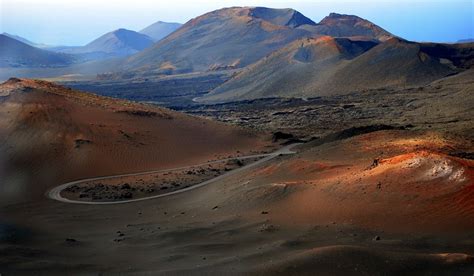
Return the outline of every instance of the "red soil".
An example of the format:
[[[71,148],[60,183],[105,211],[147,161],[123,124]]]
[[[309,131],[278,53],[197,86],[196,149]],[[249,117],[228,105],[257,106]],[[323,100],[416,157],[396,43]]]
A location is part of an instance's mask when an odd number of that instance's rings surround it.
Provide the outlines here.
[[[296,189],[283,200],[275,202],[272,207],[275,218],[281,223],[311,224],[317,222],[353,223],[358,225],[399,231],[414,230],[458,232],[474,228],[474,161],[451,156],[449,151],[463,142],[432,133],[416,134],[392,131],[374,133],[309,149],[298,156],[274,164],[255,173],[257,181],[273,182],[276,178],[290,183]]]

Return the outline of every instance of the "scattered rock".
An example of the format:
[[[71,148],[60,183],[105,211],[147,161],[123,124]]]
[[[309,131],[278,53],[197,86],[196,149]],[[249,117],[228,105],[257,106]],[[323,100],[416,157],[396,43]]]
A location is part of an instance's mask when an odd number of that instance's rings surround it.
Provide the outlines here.
[[[294,139],[294,135],[289,133],[285,133],[280,131],[276,132],[272,135],[272,142],[278,142],[280,140]]]
[[[233,160],[229,160],[227,163],[227,165],[234,166],[236,165],[237,166],[241,167],[245,164],[241,161],[243,160],[237,159],[231,159]]]
[[[123,113],[134,116],[148,117],[152,117],[157,116],[157,114],[156,112],[141,110],[120,110],[119,113]]]
[[[127,189],[127,190],[131,189],[131,186],[127,183],[123,184],[122,184],[120,188],[123,190]]]
[[[90,144],[92,143],[92,141],[84,139],[76,139],[75,142],[75,148],[79,148],[83,145]]]
[[[264,224],[260,227],[259,232],[267,232],[271,233],[276,231],[279,229],[275,226],[270,224]]]
[[[370,165],[368,169],[373,169],[379,166],[380,159],[376,158],[377,159],[374,159],[372,164]]]

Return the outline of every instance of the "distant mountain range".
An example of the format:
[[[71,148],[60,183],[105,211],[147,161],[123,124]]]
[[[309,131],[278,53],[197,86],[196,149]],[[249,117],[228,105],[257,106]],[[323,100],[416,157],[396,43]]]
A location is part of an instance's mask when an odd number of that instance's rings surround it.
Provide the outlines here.
[[[37,48],[2,34],[0,37],[0,67],[34,67],[32,68],[41,67],[64,67],[73,64],[77,59],[72,55],[62,53],[58,53]]]
[[[155,42],[160,40],[179,28],[182,25],[178,23],[168,23],[159,21],[147,27],[139,32],[123,29],[119,29],[105,34],[84,46],[53,46],[44,44],[36,43],[19,36],[7,33],[1,34],[33,47],[39,48],[54,52],[72,54],[76,56],[76,61],[81,62],[100,59],[129,56],[138,52],[150,46]]]
[[[147,27],[140,31],[138,32],[140,33],[148,36],[152,38],[154,42],[155,42],[159,41],[178,29],[183,25],[179,23],[170,23],[159,21]]]
[[[211,92],[198,100],[202,102],[223,102],[266,97],[309,97],[391,87],[419,86],[472,67],[474,63],[474,44],[464,43],[457,44],[419,43],[407,41],[394,35],[373,23],[357,16],[332,13],[317,24],[294,9],[274,9],[259,7],[232,7],[209,12],[193,19],[184,24],[157,22],[139,32],[121,29],[106,34],[84,46],[47,48],[64,54],[58,54],[36,48],[8,37],[8,43],[2,43],[2,67],[47,67],[69,66],[65,70],[30,70],[3,72],[0,76],[40,77],[46,73],[48,77],[79,74],[90,75],[100,74],[100,79],[112,81],[134,79],[146,80],[158,76],[188,73],[207,75],[220,70],[232,78],[218,87],[209,87]],[[82,63],[72,66],[68,65],[73,63]]]

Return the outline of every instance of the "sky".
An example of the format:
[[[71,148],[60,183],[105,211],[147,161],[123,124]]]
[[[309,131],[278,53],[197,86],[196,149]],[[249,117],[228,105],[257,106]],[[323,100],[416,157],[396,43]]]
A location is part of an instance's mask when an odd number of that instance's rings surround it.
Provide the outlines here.
[[[169,0],[165,1],[159,0],[0,0],[0,33],[6,32],[24,37],[34,42],[52,45],[84,45],[103,34],[119,28],[124,28],[138,31],[157,21],[175,22],[184,23],[190,19],[210,11],[225,7],[236,6],[262,6],[274,8],[294,8],[317,23],[331,12],[354,14],[369,20],[394,34],[409,40],[419,41],[454,42],[460,39],[474,38],[474,0],[437,0],[433,1],[421,0],[269,0]]]

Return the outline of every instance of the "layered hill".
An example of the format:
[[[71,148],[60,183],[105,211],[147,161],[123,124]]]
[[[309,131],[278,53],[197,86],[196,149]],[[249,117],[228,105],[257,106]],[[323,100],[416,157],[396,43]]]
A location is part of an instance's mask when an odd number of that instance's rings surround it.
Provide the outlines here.
[[[5,35],[1,34],[0,37],[0,67],[63,67],[71,64],[75,62],[75,57],[71,55],[52,52],[34,47]]]
[[[145,35],[146,35],[153,39],[156,42],[164,38],[182,26],[182,24],[178,23],[170,23],[166,22],[158,21],[147,27],[138,32]]]
[[[87,54],[91,57],[121,57],[131,55],[143,50],[148,47],[149,47],[154,43],[153,39],[146,35],[134,31],[123,29],[119,29],[105,34],[84,46],[78,47],[62,47],[56,49],[56,51],[61,51],[66,53],[79,54]]]
[[[240,68],[253,63],[272,52],[295,40],[309,35],[308,31],[296,28],[302,25],[315,23],[298,12],[291,9],[245,8],[227,8],[208,13],[189,21],[178,30],[153,46],[129,58],[125,64],[125,69],[146,71],[148,73],[204,71],[236,68]]]
[[[206,102],[221,102],[268,97],[313,97],[317,96],[341,94],[370,89],[394,87],[419,86],[458,72],[470,66],[473,56],[471,52],[474,46],[468,44],[461,46],[457,45],[421,44],[393,38],[377,45],[373,42],[327,37],[313,39],[304,39],[288,46],[251,66],[238,75],[199,100]]]
[[[11,79],[0,86],[0,165],[0,187],[2,196],[11,199],[23,196],[42,196],[47,187],[69,180],[86,177],[168,168],[201,163],[215,158],[262,149],[265,142],[255,133],[218,123],[185,115],[168,110],[121,100],[106,98],[65,88],[48,82],[19,79]]]

